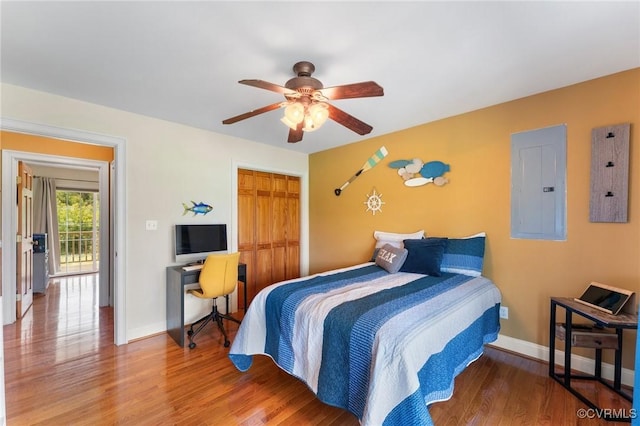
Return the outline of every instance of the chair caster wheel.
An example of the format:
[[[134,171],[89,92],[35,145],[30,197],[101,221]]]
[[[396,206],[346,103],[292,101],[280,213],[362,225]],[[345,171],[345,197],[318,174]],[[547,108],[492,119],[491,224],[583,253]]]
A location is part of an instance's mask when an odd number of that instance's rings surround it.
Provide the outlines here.
[[[193,330],[188,330],[187,333],[188,336],[192,336],[193,334]]]
[[[190,343],[189,344],[189,348],[192,349],[196,347],[196,343],[192,342]]]
[[[224,342],[224,347],[229,347],[230,345],[230,340],[229,342],[228,340]]]

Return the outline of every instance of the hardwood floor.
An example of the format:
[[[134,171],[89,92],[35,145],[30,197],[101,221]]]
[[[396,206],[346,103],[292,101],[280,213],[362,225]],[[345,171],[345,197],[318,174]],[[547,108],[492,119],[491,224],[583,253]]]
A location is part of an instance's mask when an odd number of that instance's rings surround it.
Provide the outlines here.
[[[245,373],[238,372],[228,359],[219,331],[212,329],[198,336],[195,350],[179,347],[164,333],[118,347],[113,344],[112,311],[106,308],[97,309],[97,287],[95,274],[52,281],[46,295],[36,296],[33,305],[23,320],[4,327],[6,399],[8,425],[235,425],[359,425],[353,414],[321,403],[303,383],[283,372],[267,357],[255,357],[253,366]],[[578,410],[586,407],[560,385],[548,377],[546,364],[487,346],[486,353],[457,377],[453,397],[448,401],[433,404],[429,410],[436,425],[625,425],[596,419],[579,419]],[[603,386],[585,381],[580,389],[604,408],[630,410],[632,405]],[[232,339],[238,326],[231,322],[229,326]]]

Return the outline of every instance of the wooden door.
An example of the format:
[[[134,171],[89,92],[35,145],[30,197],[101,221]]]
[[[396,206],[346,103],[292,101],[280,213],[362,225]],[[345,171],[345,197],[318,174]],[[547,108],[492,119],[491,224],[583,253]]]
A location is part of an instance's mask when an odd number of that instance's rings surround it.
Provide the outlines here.
[[[18,175],[17,184],[18,188],[17,225],[17,240],[16,295],[16,314],[18,318],[22,318],[31,305],[33,298],[33,174],[31,168],[22,162],[18,162]]]
[[[238,169],[238,249],[241,254],[241,262],[247,263],[247,304],[262,289],[273,283],[300,276],[299,248],[300,222],[300,177],[248,170]],[[241,298],[239,304],[244,303]]]

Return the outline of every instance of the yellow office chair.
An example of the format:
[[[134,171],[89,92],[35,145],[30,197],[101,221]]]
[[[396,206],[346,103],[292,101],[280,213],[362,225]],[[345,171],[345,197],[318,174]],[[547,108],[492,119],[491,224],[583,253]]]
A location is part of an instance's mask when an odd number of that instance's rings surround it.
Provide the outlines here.
[[[228,337],[223,325],[222,319],[230,320],[239,324],[240,321],[228,314],[223,314],[218,311],[216,299],[221,296],[227,296],[233,292],[237,286],[238,274],[238,268],[240,252],[226,254],[213,254],[208,256],[205,261],[199,277],[200,289],[189,289],[187,292],[201,299],[212,299],[213,303],[212,312],[206,316],[193,323],[187,333],[189,340],[189,349],[195,348],[196,344],[192,339],[211,321],[215,321],[224,337],[224,346],[228,347],[230,344]],[[200,324],[194,333],[193,327],[198,324]]]

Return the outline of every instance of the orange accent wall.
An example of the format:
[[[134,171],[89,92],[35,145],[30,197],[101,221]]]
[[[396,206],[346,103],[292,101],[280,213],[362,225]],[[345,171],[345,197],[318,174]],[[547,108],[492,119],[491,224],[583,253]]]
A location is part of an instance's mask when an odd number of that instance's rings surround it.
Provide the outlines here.
[[[96,160],[107,161],[112,161],[114,156],[112,148],[108,147],[79,143],[44,137],[4,131],[0,131],[0,149],[4,149],[53,155]]]
[[[482,231],[487,233],[484,273],[496,283],[503,295],[503,305],[508,306],[510,318],[501,322],[503,335],[548,346],[549,296],[578,296],[590,281],[597,281],[640,292],[640,154],[638,135],[640,123],[640,68],[516,100],[310,155],[309,164],[310,188],[310,273],[367,261],[374,248],[373,231],[412,232],[423,228],[430,236],[460,237]],[[510,238],[510,140],[511,134],[561,124],[567,124],[567,241],[518,240]],[[629,223],[589,223],[590,166],[591,132],[593,128],[631,122],[630,158]],[[450,164],[449,183],[443,186],[406,187],[395,169],[388,168],[389,161],[418,158],[425,162],[437,160]],[[390,154],[374,168],[362,174],[337,197],[333,189],[339,187],[381,146],[385,146]],[[374,188],[382,197],[382,211],[374,215],[366,210],[365,201]],[[628,333],[625,355],[625,366],[632,364],[635,333]]]

